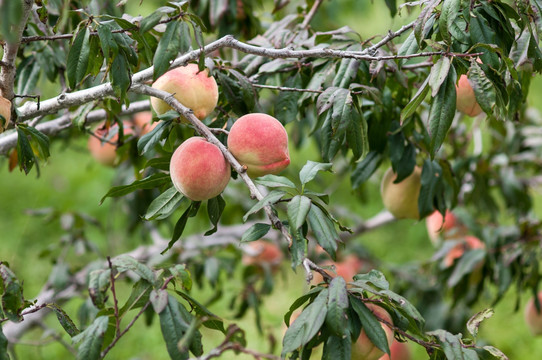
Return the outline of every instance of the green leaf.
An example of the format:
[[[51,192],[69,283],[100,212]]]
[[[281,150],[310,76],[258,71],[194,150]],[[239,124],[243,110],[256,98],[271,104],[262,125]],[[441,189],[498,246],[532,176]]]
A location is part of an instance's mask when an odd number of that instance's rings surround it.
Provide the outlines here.
[[[174,186],[165,191],[153,200],[149,206],[145,215],[144,216],[144,220],[164,219],[170,216],[180,205],[185,199],[182,193],[178,192]]]
[[[322,356],[322,360],[351,360],[352,340],[350,335],[343,336],[339,337],[339,336],[330,335],[327,339],[324,345]],[[348,328],[344,329],[349,332]]]
[[[66,332],[72,337],[73,337],[80,333],[79,329],[76,326],[69,316],[68,316],[66,312],[60,308],[55,304],[49,304],[47,307],[52,309],[56,315],[61,325]]]
[[[405,106],[401,112],[400,122],[403,124],[405,120],[414,114],[420,105],[426,97],[430,89],[429,84],[429,77],[427,77],[409,103]]]
[[[378,152],[374,151],[370,151],[366,157],[362,161],[357,164],[354,170],[351,174],[352,189],[357,189],[360,185],[366,182],[370,177],[379,167],[382,161],[382,154]]]
[[[458,284],[461,279],[466,275],[471,273],[477,269],[482,262],[486,255],[486,250],[482,249],[474,249],[467,251],[463,254],[454,267],[454,270],[448,279],[446,284],[450,287],[453,287]]]
[[[400,56],[411,55],[417,53],[419,50],[419,46],[417,41],[416,40],[415,32],[413,31],[412,31],[402,44],[398,51],[398,55]],[[400,59],[398,64],[402,65],[408,61],[407,59]]]
[[[288,202],[287,210],[290,226],[292,229],[297,230],[304,224],[307,216],[311,207],[311,199],[305,196],[297,195]]]
[[[22,129],[16,126],[18,136],[17,147],[17,156],[19,168],[24,171],[27,176],[35,163],[35,157],[31,146],[26,134]],[[38,172],[39,175],[39,169]]]
[[[422,169],[420,194],[418,200],[418,206],[420,218],[424,218],[435,210],[434,199],[440,195],[443,184],[443,176],[442,169],[437,162],[426,159]]]
[[[151,302],[153,308],[155,312],[159,314],[163,311],[164,311],[166,307],[168,304],[168,296],[169,296],[167,291],[162,289],[153,289],[150,293],[149,298]]]
[[[497,100],[496,87],[492,82],[486,75],[480,66],[476,61],[472,61],[468,75],[468,79],[474,91],[476,100],[484,112],[489,115],[493,113],[493,110],[496,105]]]
[[[337,249],[337,242],[339,241],[339,237],[332,220],[317,206],[311,206],[307,217],[309,225],[314,234],[314,236],[318,244],[333,258],[335,258],[335,252]]]
[[[397,13],[397,9],[396,0],[385,0],[386,5],[388,8],[390,12],[391,17],[394,17]]]
[[[372,311],[359,299],[353,296],[350,296],[350,302],[354,310],[358,316],[360,320],[365,333],[369,339],[376,347],[384,352],[389,354],[389,346],[385,331],[384,330],[381,323],[378,321]]]
[[[439,20],[439,28],[441,35],[448,45],[451,43],[451,38],[449,28],[452,27],[456,19],[460,13],[461,0],[445,0],[443,3]]]
[[[137,144],[138,152],[143,155],[154,148],[156,144],[157,144],[163,139],[164,135],[169,129],[172,123],[171,119],[166,121],[163,120],[158,123],[156,127],[148,133],[144,135],[139,139]],[[178,117],[178,114],[175,114],[175,117]]]
[[[175,290],[176,293],[185,299],[196,312],[197,316],[207,319],[202,323],[206,328],[217,330],[226,335],[226,331],[224,327],[223,320],[221,319],[192,297],[188,294],[177,290]]]
[[[98,269],[90,272],[89,276],[88,285],[88,289],[90,297],[94,305],[99,309],[103,309],[105,305],[106,297],[106,292],[110,285],[110,278],[111,274],[110,269]]]
[[[181,285],[183,289],[190,291],[192,287],[192,279],[190,273],[186,268],[186,264],[177,264],[173,266],[168,268],[168,269],[171,273],[171,274],[181,281]]]
[[[368,127],[367,122],[363,114],[355,110],[346,131],[346,139],[348,146],[353,152],[353,159],[357,160],[361,157],[365,157],[369,151]]]
[[[119,315],[122,316],[127,312],[131,310],[136,308],[140,308],[146,304],[149,298],[150,292],[153,286],[145,280],[141,279],[133,284],[132,290],[129,297],[126,301],[124,305],[119,309]]]
[[[8,42],[12,42],[16,40],[17,34],[13,31],[13,27],[18,25],[22,21],[23,9],[22,5],[22,1],[2,1],[0,4],[0,30],[1,38]]]
[[[100,205],[108,197],[118,197],[123,196],[137,190],[144,189],[151,189],[159,187],[171,182],[170,175],[162,173],[157,173],[147,177],[143,179],[134,181],[134,182],[128,185],[117,186],[112,188],[104,195],[100,201]]]
[[[289,353],[308,343],[320,330],[325,320],[327,312],[328,289],[323,289],[314,300],[313,302],[308,305],[286,331],[283,341],[282,359]]]
[[[433,99],[431,106],[429,117],[429,123],[431,139],[430,150],[432,159],[444,141],[448,131],[450,129],[456,110],[456,91],[455,86],[456,76],[455,69],[451,67],[446,79],[440,88],[437,94]]]
[[[467,329],[472,335],[475,339],[477,336],[479,327],[482,322],[487,319],[491,318],[494,314],[494,310],[492,309],[486,309],[484,310],[479,312],[472,316],[467,323]]]
[[[0,264],[0,290],[3,290],[1,302],[3,313],[8,319],[14,322],[18,322],[24,320],[20,314],[25,305],[23,294],[23,287],[13,272],[8,267],[1,263]]]
[[[180,26],[181,22],[177,21],[172,21],[167,24],[166,29],[161,38],[155,53],[153,61],[154,68],[153,79],[155,80],[163,74],[169,69],[171,60],[174,60],[179,52],[180,40]]]
[[[26,135],[30,137],[30,142],[33,152],[38,155],[41,159],[46,160],[50,155],[49,149],[50,145],[50,141],[47,135],[44,134],[35,128],[30,126],[26,124],[18,124],[17,128],[23,131]]]
[[[173,12],[175,10],[173,7],[165,6],[159,8],[155,11],[141,20],[140,25],[140,33],[144,33],[150,30],[159,23],[163,16]]]
[[[382,290],[389,290],[389,283],[382,272],[373,269],[369,273],[365,274],[358,274],[354,276],[355,284],[357,286],[362,286],[365,284],[371,284],[371,287],[366,287],[364,288],[375,294],[375,289]]]
[[[134,272],[139,276],[144,279],[148,281],[149,283],[154,284],[156,280],[156,277],[152,270],[147,266],[141,263],[129,255],[124,254],[116,257],[112,259],[112,264],[116,267],[119,272],[122,272],[130,270]]]
[[[274,108],[276,118],[281,119],[283,124],[286,124],[296,119],[299,110],[298,106],[298,102],[301,96],[302,92],[281,91],[278,96]],[[289,77],[284,83],[283,87],[296,88],[300,88],[304,85],[302,85],[301,75],[297,71],[293,76]]]
[[[269,224],[260,223],[256,223],[243,233],[241,240],[241,242],[249,242],[254,241],[260,239],[267,234],[271,227],[271,225]]]
[[[161,253],[162,255],[170,249],[180,238],[184,230],[193,207],[193,202],[184,212],[179,219],[175,225],[172,237],[168,244],[168,245]]]
[[[90,39],[90,31],[87,27],[83,27],[77,34],[69,51],[67,62],[67,78],[71,89],[75,88],[83,79],[87,73],[90,49],[89,43]]]
[[[446,79],[450,70],[451,65],[451,61],[449,57],[443,56],[432,66],[431,71],[429,78],[429,85],[432,90],[431,96],[434,97],[436,96],[441,86]]]
[[[168,299],[167,304],[159,314],[161,332],[166,344],[166,347],[171,359],[176,360],[181,360],[188,359],[188,352],[181,352],[177,346],[178,343],[189,328],[189,323],[186,322],[180,310],[181,304],[172,296],[168,294]]]
[[[319,171],[327,171],[331,173],[332,163],[321,163],[308,160],[304,166],[301,170],[299,174],[300,179],[302,186],[314,179],[316,175]]]
[[[100,316],[94,320],[94,321],[89,327],[79,334],[72,338],[73,343],[81,342],[78,349],[77,356],[77,360],[96,360],[101,359],[101,350],[104,340],[104,336],[108,326],[109,320],[108,316]]]
[[[269,174],[258,178],[254,180],[255,183],[268,187],[282,187],[295,188],[295,184],[287,178],[286,177]]]
[[[111,20],[106,22],[101,22],[97,28],[97,31],[101,46],[103,55],[107,59],[107,63],[110,64],[113,58],[117,56],[119,52],[119,49],[117,43],[114,39],[112,31],[115,30],[112,26]]]
[[[440,329],[427,333],[436,337],[438,341],[442,346],[442,348],[446,356],[446,359],[459,360],[464,360],[460,339],[460,335],[454,335],[444,330]]]
[[[218,223],[221,216],[226,205],[226,204],[221,195],[219,195],[216,197],[208,200],[207,204],[207,208],[208,214],[210,220],[213,225],[212,229],[208,231],[203,235],[208,236],[216,232],[218,228]]]
[[[115,95],[119,101],[124,102],[128,88],[131,86],[131,70],[123,53],[119,53],[114,59],[112,64],[110,73],[111,77],[111,84],[113,88]]]
[[[333,279],[329,285],[329,292],[327,308],[328,308],[326,319],[326,324],[333,334],[339,337],[346,337],[348,334],[348,330],[346,312],[349,307],[348,292],[347,294],[346,283],[343,277],[338,276]]]
[[[0,324],[0,360],[10,360],[10,358],[8,354],[8,341],[3,332],[1,322]]]
[[[482,348],[485,350],[495,357],[500,360],[509,360],[509,358],[500,350],[492,346],[487,345]]]
[[[250,215],[260,210],[264,207],[268,205],[271,205],[275,203],[281,199],[282,197],[286,195],[286,192],[281,190],[273,190],[270,192],[257,203],[244,215],[243,219],[244,223]]]

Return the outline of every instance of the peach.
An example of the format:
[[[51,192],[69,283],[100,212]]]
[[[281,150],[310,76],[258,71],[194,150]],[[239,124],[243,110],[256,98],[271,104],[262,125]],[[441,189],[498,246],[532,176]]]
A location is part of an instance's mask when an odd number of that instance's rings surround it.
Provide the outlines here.
[[[329,266],[334,265],[335,272],[329,271],[328,272],[332,277],[339,276],[343,277],[346,282],[352,282],[355,275],[359,273],[363,266],[363,262],[357,256],[353,255],[348,255],[341,261],[335,263],[331,261],[326,261],[321,264],[323,266]],[[316,285],[324,281],[322,275],[314,271],[312,283]]]
[[[189,64],[188,65],[170,70],[161,76],[153,83],[152,87],[161,90],[171,93],[183,105],[191,109],[196,117],[201,120],[206,117],[213,111],[217,104],[218,100],[218,87],[214,78],[210,76],[208,70],[200,71],[197,64]],[[155,112],[160,115],[172,109],[167,103],[160,99],[151,97],[151,105]]]
[[[535,336],[542,335],[542,309],[539,313],[535,305],[534,296],[529,301],[526,306],[524,316],[525,314],[525,321],[531,333]],[[542,305],[542,290],[537,295],[539,301]]]
[[[436,245],[438,241],[440,236],[446,237],[450,235],[455,236],[459,235],[460,236],[464,235],[465,228],[460,222],[458,218],[451,212],[447,210],[444,217],[443,217],[439,211],[435,211],[430,215],[426,219],[426,226],[429,238],[434,245]]]
[[[149,111],[137,112],[133,117],[132,121],[139,135],[144,135],[150,132],[157,126],[158,122],[152,122],[152,113]]]
[[[471,235],[466,235],[462,240],[462,241],[452,248],[444,258],[444,266],[449,267],[454,263],[456,259],[460,258],[464,254],[465,250],[480,249],[486,248],[484,244],[481,240],[476,237]]]
[[[227,144],[230,151],[242,165],[246,166],[248,175],[252,177],[257,177],[268,174],[277,174],[288,166],[290,162],[288,146],[288,135],[283,125],[276,119],[270,115],[259,113],[253,113],[242,116],[233,124],[228,135]]]
[[[457,86],[456,84],[456,109],[462,113],[471,117],[474,117],[483,112],[481,108],[476,100],[474,91],[466,74],[460,76]]]
[[[352,346],[351,360],[377,360],[385,354],[385,353],[374,345],[370,340],[363,329],[357,341]],[[364,304],[373,312],[377,318],[380,318],[393,325],[393,321],[389,313],[381,307],[371,303]],[[391,345],[394,338],[394,331],[387,325],[380,323],[385,332],[388,344]]]
[[[273,268],[278,268],[283,258],[283,254],[280,248],[277,244],[268,241],[262,240],[256,240],[258,241],[249,242],[246,246],[246,251],[243,255],[242,260],[243,265],[255,265],[260,266],[265,264],[269,265]]]
[[[2,120],[0,117],[0,133],[2,133],[8,126],[11,119],[11,101],[1,96],[0,97],[0,114],[3,118]]]
[[[90,136],[88,140],[88,148],[92,156],[100,163],[107,166],[114,166],[118,164],[117,153],[117,147],[119,126],[117,124],[113,124],[107,129],[103,123],[94,132],[95,136]],[[124,121],[123,126],[123,133],[126,140],[126,135],[132,135],[134,131],[131,125]],[[101,140],[103,139],[107,140],[107,142]]]
[[[191,137],[182,143],[173,153],[170,164],[170,174],[173,184],[177,190],[190,199],[196,201],[201,201],[213,198],[219,195],[226,187],[230,179],[231,172],[230,167],[219,148],[201,137]]]
[[[421,187],[421,175],[422,169],[416,165],[411,175],[404,179],[399,183],[393,183],[397,177],[392,168],[388,169],[383,178],[381,184],[381,194],[384,206],[391,214],[400,219],[402,218],[419,219],[418,200]]]
[[[407,344],[404,342],[400,342],[396,340],[394,340],[390,347],[391,357],[386,354],[377,360],[411,360],[411,356],[410,351]]]

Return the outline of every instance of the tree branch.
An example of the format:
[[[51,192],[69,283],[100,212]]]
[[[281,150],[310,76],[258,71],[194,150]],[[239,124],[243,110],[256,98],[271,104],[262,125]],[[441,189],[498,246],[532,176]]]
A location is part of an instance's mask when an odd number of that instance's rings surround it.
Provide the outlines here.
[[[27,23],[34,1],[32,0],[10,0],[13,1],[22,1],[23,8],[22,11],[21,20],[17,27],[13,31],[15,37],[14,41],[6,43],[4,46],[4,52],[2,60],[3,65],[0,71],[0,92],[3,97],[11,101],[15,95],[13,90],[16,70],[15,66],[15,62],[21,41],[22,34]]]
[[[300,27],[303,29],[309,28],[308,27],[309,25],[312,20],[316,14],[317,11],[320,6],[323,2],[323,0],[316,0],[313,5],[310,11],[309,12],[306,16],[303,22]]]

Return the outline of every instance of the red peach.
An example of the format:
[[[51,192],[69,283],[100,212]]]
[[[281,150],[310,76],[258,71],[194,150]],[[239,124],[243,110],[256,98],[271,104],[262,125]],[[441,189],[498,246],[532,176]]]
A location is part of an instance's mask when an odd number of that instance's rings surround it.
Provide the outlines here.
[[[456,109],[461,112],[473,118],[483,112],[481,108],[476,100],[474,91],[466,74],[461,75],[457,85],[456,86]]]
[[[400,342],[396,340],[394,340],[390,347],[391,357],[391,358],[386,354],[380,358],[378,359],[381,360],[411,360],[411,356],[410,351],[407,344],[404,342]]]
[[[107,166],[114,166],[118,164],[117,153],[117,147],[119,126],[115,123],[108,128],[106,128],[103,122],[94,133],[97,136],[90,136],[88,140],[88,148],[92,156],[100,163]],[[125,139],[127,135],[132,135],[134,131],[131,125],[124,121],[123,126],[123,132]],[[107,140],[107,142],[101,140],[103,139]]]
[[[471,235],[466,235],[462,240],[462,241],[452,248],[444,258],[444,265],[447,267],[453,265],[454,261],[462,256],[466,250],[481,249],[485,248],[484,244],[481,240],[476,237]]]
[[[542,335],[542,309],[539,313],[535,305],[534,297],[529,300],[526,306],[524,315],[525,317],[525,321],[531,333],[535,336]],[[542,304],[542,291],[537,294],[539,302]]]
[[[158,122],[152,122],[152,113],[149,111],[137,112],[133,117],[132,121],[135,127],[138,131],[138,135],[144,135],[150,132],[157,126]]]
[[[267,264],[274,268],[279,266],[283,258],[283,254],[281,250],[277,244],[268,241],[262,240],[258,240],[246,244],[247,250],[243,255],[242,260],[243,265],[260,265]]]
[[[363,329],[357,341],[352,346],[351,360],[377,360],[385,354],[385,353],[374,345],[370,340]],[[393,325],[393,321],[389,313],[381,307],[371,303],[364,304],[374,313],[377,318],[380,318]],[[388,344],[391,345],[394,338],[394,331],[387,325],[380,323],[385,332]]]
[[[170,70],[161,76],[153,83],[152,87],[161,90],[174,94],[175,98],[182,104],[191,109],[196,117],[201,120],[206,117],[213,111],[217,104],[218,100],[218,87],[214,78],[210,76],[208,70],[200,71],[197,64],[189,64],[188,65]],[[160,115],[172,109],[170,106],[160,99],[151,97],[151,104],[155,112]]]
[[[11,101],[1,96],[0,97],[0,115],[5,119],[0,119],[0,133],[2,133],[7,127],[11,118]]]
[[[180,145],[175,151],[172,156],[170,164],[170,174],[173,184],[177,190],[192,200],[197,201],[201,201],[213,198],[219,195],[226,187],[230,179],[230,167],[219,148],[200,137],[191,137]]]
[[[259,113],[252,113],[240,117],[233,125],[230,130],[227,141],[228,147],[231,152],[241,164],[246,166],[248,175],[252,177],[257,177],[268,174],[277,174],[288,166],[290,162],[288,147],[288,135],[283,125],[276,119],[270,115]]]
[[[422,170],[420,167],[416,166],[410,175],[399,183],[394,183],[397,176],[394,172],[392,168],[388,169],[383,178],[381,184],[381,195],[384,206],[391,214],[400,219],[403,218],[419,219],[418,200],[421,187],[421,174]]]
[[[447,210],[444,217],[442,215],[439,211],[434,211],[431,215],[427,216],[426,221],[426,226],[429,237],[431,241],[435,246],[438,240],[441,235],[445,237],[449,233],[454,231],[454,235],[462,235],[463,227],[458,218],[451,212]]]

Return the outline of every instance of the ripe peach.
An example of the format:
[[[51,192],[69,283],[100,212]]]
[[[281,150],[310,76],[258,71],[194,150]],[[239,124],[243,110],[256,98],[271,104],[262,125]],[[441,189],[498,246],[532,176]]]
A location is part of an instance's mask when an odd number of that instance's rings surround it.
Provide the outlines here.
[[[363,329],[357,341],[352,346],[351,360],[357,360],[361,359],[366,360],[377,360],[385,354],[385,353],[374,345],[370,340]],[[371,303],[364,304],[374,313],[376,317],[384,320],[393,325],[393,321],[389,313],[381,307]],[[387,325],[380,323],[386,335],[388,344],[391,345],[394,338],[394,331]]]
[[[466,235],[462,241],[452,248],[444,258],[444,265],[447,267],[453,265],[454,261],[462,256],[466,250],[477,249],[481,249],[485,248],[485,244],[476,237],[471,235]]]
[[[261,265],[265,264],[269,265],[273,268],[278,268],[283,258],[283,254],[281,250],[277,244],[268,241],[262,240],[258,240],[246,244],[247,250],[243,255],[242,260],[243,265]]]
[[[334,265],[335,273],[328,271],[328,272],[332,277],[339,276],[343,277],[346,282],[352,282],[355,275],[359,273],[363,266],[363,262],[357,256],[353,255],[348,255],[341,261],[335,263],[331,261],[326,261],[321,264],[323,266],[329,266]],[[316,285],[324,281],[322,275],[314,271],[312,283]]]
[[[117,147],[119,126],[116,124],[111,125],[109,128],[105,128],[103,123],[94,132],[95,136],[90,136],[88,140],[88,148],[92,156],[100,163],[107,166],[114,166],[118,164],[117,153]],[[124,121],[123,126],[123,133],[126,140],[127,135],[132,135],[134,131],[131,125]],[[102,139],[108,140],[107,142],[100,140]]]
[[[421,175],[422,169],[416,165],[411,175],[404,179],[399,183],[393,183],[397,177],[392,168],[388,169],[383,178],[381,184],[381,194],[384,206],[389,212],[397,218],[404,218],[419,219],[418,203],[418,199],[421,187]]]
[[[174,94],[175,98],[182,104],[191,109],[196,117],[201,120],[206,117],[213,111],[217,104],[218,100],[218,87],[214,78],[210,76],[208,70],[200,71],[197,64],[189,64],[188,65],[170,70],[161,76],[153,83],[152,87],[161,90]],[[162,100],[157,98],[151,97],[151,104],[155,112],[160,115],[170,110],[170,106]]]
[[[451,212],[447,210],[444,217],[443,217],[439,211],[435,211],[430,215],[426,219],[426,226],[429,238],[434,245],[436,245],[440,236],[445,237],[449,235],[454,236],[462,236],[466,229],[460,222],[458,218]]]
[[[201,201],[213,198],[219,195],[226,187],[230,179],[230,167],[219,148],[200,137],[191,137],[180,145],[175,151],[172,156],[170,164],[170,174],[173,184],[177,190],[192,200],[197,201]]]
[[[246,166],[248,175],[252,177],[257,177],[268,174],[277,174],[288,166],[290,162],[288,147],[288,135],[283,125],[276,119],[270,115],[259,113],[252,113],[240,117],[233,125],[230,130],[227,141],[228,148],[241,164]]]
[[[391,357],[391,358],[386,354],[380,358],[378,359],[381,360],[411,360],[410,349],[409,351],[408,345],[404,342],[400,342],[396,340],[394,340],[390,347]]]
[[[525,321],[531,333],[535,336],[542,335],[542,310],[538,312],[535,305],[534,297],[529,300],[526,306],[524,316],[525,314]],[[539,301],[542,305],[542,290],[537,295]]]
[[[144,135],[150,132],[157,126],[158,122],[152,122],[152,113],[149,111],[145,111],[143,112],[139,112],[133,115],[132,121],[139,135]]]
[[[456,86],[456,109],[461,112],[473,118],[483,112],[481,108],[476,100],[474,91],[466,74],[461,75],[457,85]]]
[[[11,101],[1,96],[0,97],[0,115],[5,119],[0,119],[0,133],[2,133],[7,127],[11,118]]]

